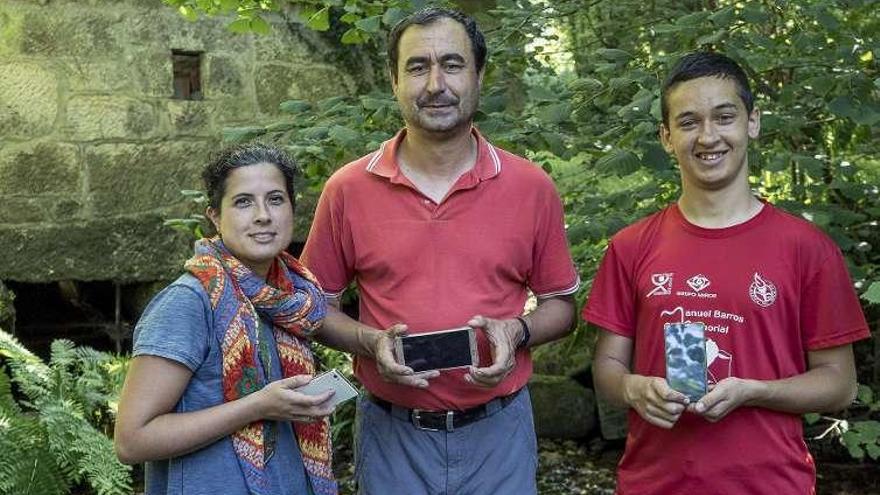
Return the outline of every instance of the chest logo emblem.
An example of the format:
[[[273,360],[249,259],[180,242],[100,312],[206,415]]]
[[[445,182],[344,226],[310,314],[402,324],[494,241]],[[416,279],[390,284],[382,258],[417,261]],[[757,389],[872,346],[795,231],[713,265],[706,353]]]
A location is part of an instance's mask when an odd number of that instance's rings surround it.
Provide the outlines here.
[[[711,283],[709,279],[704,275],[698,274],[687,280],[688,287],[689,285],[695,292],[699,292],[703,290],[708,287]]]
[[[655,287],[648,293],[646,297],[649,297],[657,295],[669,295],[672,291],[673,273],[656,273],[651,275],[651,282]]]
[[[753,302],[762,307],[768,307],[774,303],[777,297],[777,289],[771,281],[762,277],[756,272],[754,274],[753,281],[749,287],[749,294]]]

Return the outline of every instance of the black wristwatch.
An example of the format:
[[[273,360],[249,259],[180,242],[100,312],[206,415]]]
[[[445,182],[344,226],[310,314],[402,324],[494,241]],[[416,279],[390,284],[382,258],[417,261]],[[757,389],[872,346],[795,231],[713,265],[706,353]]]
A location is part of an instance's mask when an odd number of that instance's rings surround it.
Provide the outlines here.
[[[522,348],[527,346],[530,340],[531,336],[529,325],[525,318],[521,316],[516,316],[515,319],[518,320],[522,327],[523,332],[523,336],[522,340],[518,343],[517,348]]]

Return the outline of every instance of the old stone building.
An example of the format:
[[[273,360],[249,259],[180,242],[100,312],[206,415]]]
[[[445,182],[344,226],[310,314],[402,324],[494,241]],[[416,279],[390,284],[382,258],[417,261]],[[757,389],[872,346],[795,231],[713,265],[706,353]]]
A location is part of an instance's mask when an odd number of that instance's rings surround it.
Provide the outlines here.
[[[332,39],[306,29],[291,15],[273,16],[270,36],[236,35],[225,29],[229,19],[204,19],[191,24],[159,0],[4,0],[0,4],[0,261],[0,289],[3,283],[15,293],[16,334],[27,342],[65,335],[88,343],[98,328],[115,338],[126,333],[125,321],[134,318],[156,285],[176,276],[190,251],[191,238],[162,225],[165,219],[187,213],[189,206],[180,190],[199,188],[199,172],[209,155],[219,147],[223,128],[270,122],[278,116],[278,104],[288,99],[313,100],[357,91],[364,83],[365,71],[340,62]],[[308,224],[307,214],[298,215],[297,238],[304,237]],[[13,326],[8,308],[5,327]]]

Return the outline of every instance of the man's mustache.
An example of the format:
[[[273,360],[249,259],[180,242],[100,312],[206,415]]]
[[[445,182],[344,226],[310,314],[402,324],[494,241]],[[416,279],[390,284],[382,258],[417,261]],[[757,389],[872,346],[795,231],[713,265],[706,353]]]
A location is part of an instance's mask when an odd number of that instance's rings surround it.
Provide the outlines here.
[[[454,97],[441,97],[437,98],[428,98],[416,100],[419,107],[434,106],[447,106],[456,105],[459,103],[459,99]]]

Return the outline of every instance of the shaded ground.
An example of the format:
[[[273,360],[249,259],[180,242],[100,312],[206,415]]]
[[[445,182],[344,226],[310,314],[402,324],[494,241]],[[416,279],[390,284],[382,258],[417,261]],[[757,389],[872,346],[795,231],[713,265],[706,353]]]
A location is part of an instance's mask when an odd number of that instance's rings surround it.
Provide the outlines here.
[[[581,442],[540,439],[539,444],[539,456],[538,491],[542,495],[614,495],[614,468],[622,451],[622,443],[607,443],[596,440],[587,445]],[[823,459],[825,457],[837,459],[836,451],[829,452],[827,443],[822,446],[810,445],[812,451],[817,454],[818,462],[817,491],[818,495],[880,495],[880,463],[858,463],[844,459],[843,461]],[[350,449],[337,453],[334,460],[340,481],[340,495],[351,495],[355,492],[352,480],[353,468]]]

